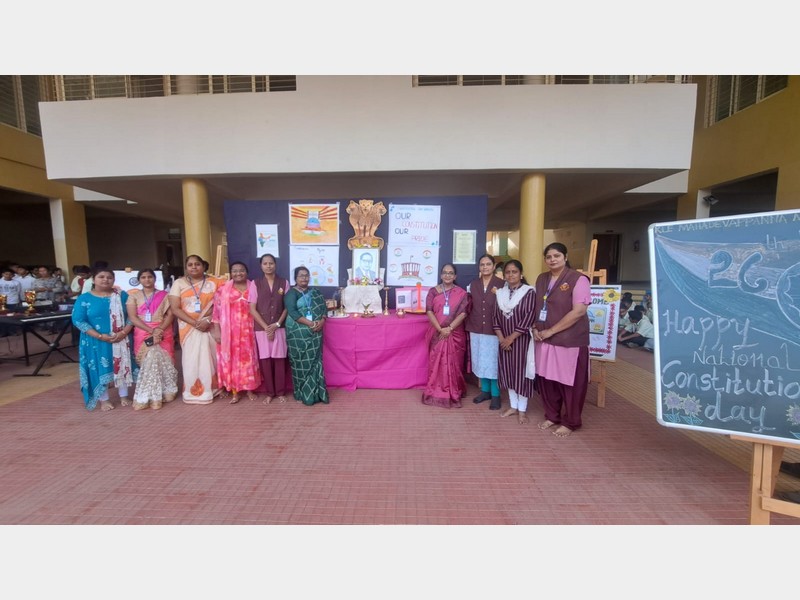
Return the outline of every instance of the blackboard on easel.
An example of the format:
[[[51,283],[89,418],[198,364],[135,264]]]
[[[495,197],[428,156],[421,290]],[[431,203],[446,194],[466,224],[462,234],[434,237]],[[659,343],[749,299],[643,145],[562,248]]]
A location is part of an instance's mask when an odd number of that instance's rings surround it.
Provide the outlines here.
[[[778,440],[800,445],[800,211],[794,210],[719,218],[653,224],[649,227],[651,272],[653,276],[657,418],[665,426],[729,434],[760,441]]]

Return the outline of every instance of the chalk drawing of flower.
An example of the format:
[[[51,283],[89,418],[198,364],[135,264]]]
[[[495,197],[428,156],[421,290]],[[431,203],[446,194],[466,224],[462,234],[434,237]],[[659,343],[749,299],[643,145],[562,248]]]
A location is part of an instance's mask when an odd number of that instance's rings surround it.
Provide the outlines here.
[[[791,426],[796,426],[800,425],[800,405],[794,404],[789,406],[787,410],[787,420],[790,422]],[[800,432],[794,431],[789,431],[793,436],[800,439]]]
[[[664,414],[664,418],[671,422],[675,423],[680,421],[680,417],[677,411],[682,407],[682,399],[675,391],[668,391],[664,397],[664,405],[669,412]]]
[[[800,425],[800,405],[794,404],[795,405],[790,405],[787,411],[787,419],[791,425]]]
[[[689,424],[696,425],[702,423],[702,420],[697,416],[701,410],[701,403],[693,396],[690,395],[683,398],[681,407],[685,414],[682,418],[683,421]]]

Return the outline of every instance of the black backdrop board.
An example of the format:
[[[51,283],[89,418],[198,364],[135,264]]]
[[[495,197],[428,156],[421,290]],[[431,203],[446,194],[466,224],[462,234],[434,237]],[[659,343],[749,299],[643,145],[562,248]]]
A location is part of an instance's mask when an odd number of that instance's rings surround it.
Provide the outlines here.
[[[324,204],[339,203],[339,286],[344,287],[347,283],[347,269],[352,266],[352,251],[347,248],[347,240],[355,235],[346,212],[349,201],[367,198],[383,203],[387,210],[390,204],[405,205],[437,205],[441,207],[439,240],[440,244],[439,257],[440,265],[453,259],[453,230],[477,230],[476,265],[457,265],[457,284],[466,288],[470,282],[478,276],[477,259],[484,251],[486,235],[488,199],[485,195],[475,196],[378,198],[366,196],[344,199],[224,201],[224,216],[227,233],[227,250],[229,261],[242,261],[248,265],[251,280],[262,275],[257,256],[256,224],[277,224],[279,244],[278,274],[293,282],[293,275],[289,271],[289,204]],[[376,231],[377,236],[383,238],[386,245],[380,252],[380,266],[386,268],[389,237],[388,211]],[[332,287],[319,287],[325,298],[331,298],[336,288]],[[389,306],[394,309],[394,294],[389,292]]]
[[[651,272],[654,277],[653,295],[656,332],[655,348],[657,411],[658,421],[664,425],[754,438],[800,444],[800,211],[783,211],[721,218],[654,224],[649,228]]]

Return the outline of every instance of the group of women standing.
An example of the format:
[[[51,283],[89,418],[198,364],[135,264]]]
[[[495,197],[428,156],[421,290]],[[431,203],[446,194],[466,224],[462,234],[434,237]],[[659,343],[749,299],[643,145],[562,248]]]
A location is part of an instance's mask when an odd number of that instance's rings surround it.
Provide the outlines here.
[[[304,267],[295,268],[295,287],[276,274],[276,259],[267,253],[260,260],[263,277],[250,282],[246,264],[239,262],[231,263],[228,281],[207,275],[203,258],[192,254],[185,262],[185,276],[175,281],[169,292],[155,289],[155,272],[145,268],[138,276],[142,288],[128,293],[115,288],[113,270],[101,269],[94,273],[94,288],[77,298],[71,320],[81,332],[79,361],[81,389],[87,409],[93,410],[99,402],[103,411],[114,408],[108,396],[108,386],[116,387],[123,406],[129,405],[128,388],[136,383],[133,407],[158,409],[178,395],[178,377],[174,353],[173,322],[177,320],[183,377],[182,400],[188,404],[210,404],[220,395],[230,396],[231,405],[239,402],[243,393],[252,401],[258,393],[265,393],[264,403],[285,402],[290,371],[295,399],[308,405],[329,401],[322,368],[322,333],[326,314],[325,303],[318,290],[309,288],[309,271]]]
[[[589,278],[567,266],[567,247],[557,242],[545,247],[544,256],[548,270],[540,274],[532,287],[525,280],[522,263],[511,259],[503,265],[503,281],[495,275],[495,261],[488,253],[479,259],[479,277],[469,284],[469,293],[455,284],[456,266],[447,263],[442,267],[440,284],[430,290],[427,297],[426,310],[434,329],[429,348],[429,378],[422,400],[426,404],[447,407],[459,407],[466,390],[464,367],[467,350],[466,335],[469,334],[469,368],[479,380],[481,392],[472,402],[480,403],[491,399],[490,410],[501,410],[500,389],[507,390],[510,405],[499,413],[503,417],[517,415],[520,424],[527,423],[528,401],[537,390],[542,399],[545,419],[537,425],[559,437],[567,437],[582,425],[581,417],[589,381],[589,326],[586,310],[591,301]]]

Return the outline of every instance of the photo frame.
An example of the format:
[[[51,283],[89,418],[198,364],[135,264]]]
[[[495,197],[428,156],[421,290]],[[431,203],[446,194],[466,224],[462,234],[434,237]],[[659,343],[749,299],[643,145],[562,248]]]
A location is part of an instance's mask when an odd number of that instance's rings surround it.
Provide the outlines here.
[[[377,248],[357,248],[352,250],[352,275],[353,283],[360,282],[365,276],[371,284],[380,278],[381,271],[379,262],[380,258],[380,250]]]
[[[395,308],[401,308],[409,312],[425,313],[425,303],[430,287],[422,286],[418,290],[416,286],[403,287],[395,288]]]

